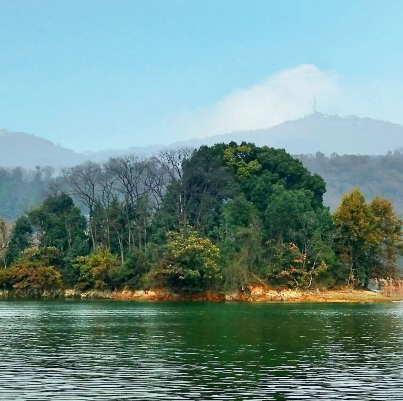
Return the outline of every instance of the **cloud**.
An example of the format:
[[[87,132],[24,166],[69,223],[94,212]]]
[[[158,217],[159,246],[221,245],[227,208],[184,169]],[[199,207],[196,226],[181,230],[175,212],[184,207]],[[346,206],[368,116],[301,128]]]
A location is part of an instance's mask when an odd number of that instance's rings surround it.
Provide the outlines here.
[[[314,95],[319,100],[321,111],[335,98],[339,90],[336,73],[332,71],[324,71],[313,65],[305,64],[292,68],[283,70],[270,76],[263,81],[245,89],[236,89],[213,105],[204,109],[175,117],[172,122],[172,127],[179,137],[177,139],[186,139],[198,137],[203,137],[243,130],[252,130],[274,126],[288,120],[299,118],[313,112],[313,99]]]

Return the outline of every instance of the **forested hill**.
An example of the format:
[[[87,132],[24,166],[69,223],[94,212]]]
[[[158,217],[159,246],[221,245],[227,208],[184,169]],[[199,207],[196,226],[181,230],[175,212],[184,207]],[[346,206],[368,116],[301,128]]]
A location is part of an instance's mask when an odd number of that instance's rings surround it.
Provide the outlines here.
[[[49,167],[42,168],[38,167],[34,170],[25,170],[21,168],[6,169],[0,167],[0,218],[12,221],[19,217],[31,208],[41,203],[45,195],[51,186],[56,180],[53,169]]]
[[[396,151],[383,156],[353,155],[345,155],[341,156],[334,153],[329,158],[319,152],[314,155],[301,155],[298,157],[311,172],[317,173],[323,177],[326,183],[327,191],[324,196],[324,203],[334,209],[338,206],[341,194],[348,192],[353,187],[357,187],[362,191],[366,198],[371,199],[376,196],[385,197],[392,201],[398,214],[403,216],[403,153]]]

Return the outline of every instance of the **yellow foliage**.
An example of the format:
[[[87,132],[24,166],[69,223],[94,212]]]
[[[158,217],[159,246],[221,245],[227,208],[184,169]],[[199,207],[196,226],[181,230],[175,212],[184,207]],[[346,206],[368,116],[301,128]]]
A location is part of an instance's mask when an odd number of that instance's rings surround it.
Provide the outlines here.
[[[247,163],[244,160],[246,155],[251,151],[250,147],[242,145],[240,145],[235,148],[230,147],[224,150],[223,159],[227,165],[235,168],[237,172],[235,173],[240,177],[248,177],[252,173],[261,170],[261,164],[257,160],[253,160]]]

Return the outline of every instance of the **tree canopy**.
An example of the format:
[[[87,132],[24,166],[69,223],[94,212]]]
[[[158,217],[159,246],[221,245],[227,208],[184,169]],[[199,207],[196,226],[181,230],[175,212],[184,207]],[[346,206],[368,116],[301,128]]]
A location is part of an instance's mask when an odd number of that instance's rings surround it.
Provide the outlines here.
[[[0,224],[0,254],[6,267],[2,273],[3,287],[16,288],[20,285],[11,278],[31,273],[40,287],[45,277],[49,277],[49,289],[62,286],[80,289],[147,288],[151,286],[162,286],[180,292],[245,288],[251,282],[306,288],[343,284],[368,285],[372,278],[390,277],[397,275],[399,258],[402,252],[402,221],[397,216],[390,201],[376,196],[368,203],[358,188],[344,195],[339,206],[332,215],[322,201],[327,188],[322,177],[309,171],[301,162],[283,150],[246,143],[232,143],[201,147],[197,150],[183,149],[162,151],[156,158],[142,158],[134,155],[111,159],[105,164],[86,163],[64,171],[60,184],[44,198],[43,202],[18,218],[10,231]]]

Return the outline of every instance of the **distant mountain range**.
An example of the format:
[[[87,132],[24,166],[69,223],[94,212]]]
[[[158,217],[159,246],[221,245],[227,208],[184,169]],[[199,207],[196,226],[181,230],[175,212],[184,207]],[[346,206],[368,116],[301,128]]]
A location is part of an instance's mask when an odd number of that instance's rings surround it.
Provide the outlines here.
[[[251,131],[236,132],[199,139],[195,139],[174,143],[168,146],[159,145],[144,147],[131,147],[124,149],[108,150],[90,153],[77,153],[43,138],[24,133],[0,130],[0,167],[11,167],[20,166],[26,168],[49,165],[57,169],[75,165],[87,160],[100,161],[106,160],[110,157],[132,153],[141,154],[147,156],[158,153],[161,149],[179,147],[196,147],[223,142],[227,143],[232,141],[239,142],[245,141],[255,143],[260,146],[266,145],[278,148],[283,148],[293,155],[308,154],[313,154],[319,151],[327,155],[334,153],[341,155],[346,154],[357,154],[380,155],[394,150],[403,148],[403,127],[398,124],[367,118],[360,118],[355,116],[341,117],[336,115],[332,116],[317,112],[303,118],[286,122],[270,128]]]
[[[12,132],[4,129],[0,131],[0,167],[11,167],[20,166],[26,168],[33,168],[37,166],[52,166],[56,168],[60,168],[69,165],[69,166],[77,164],[84,160],[82,155],[76,153],[72,150],[56,145],[52,142],[43,138],[28,134],[19,132]]]

